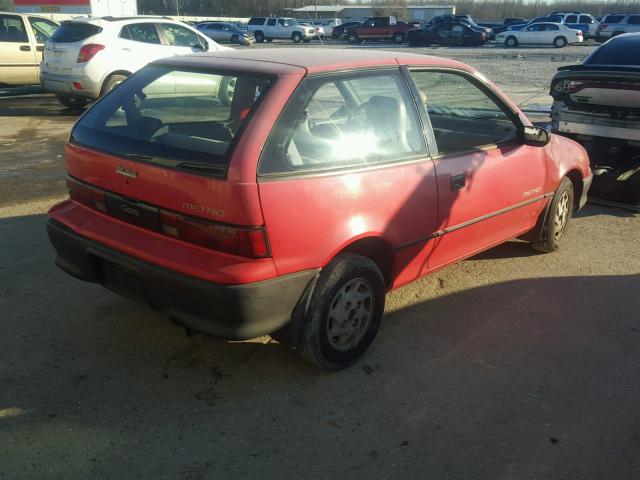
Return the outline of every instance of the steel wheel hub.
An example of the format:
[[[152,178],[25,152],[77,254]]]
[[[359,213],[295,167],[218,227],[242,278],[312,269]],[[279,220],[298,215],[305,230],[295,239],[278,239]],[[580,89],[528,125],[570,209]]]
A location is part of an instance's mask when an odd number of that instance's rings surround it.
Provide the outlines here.
[[[569,198],[569,192],[564,192],[559,200],[554,221],[555,230],[554,232],[554,236],[557,241],[562,235],[566,226],[570,211]]]
[[[343,352],[354,348],[362,339],[367,331],[373,317],[374,299],[372,288],[366,280],[358,278],[350,281],[343,286],[333,299],[330,307],[326,326],[329,345],[335,350]]]

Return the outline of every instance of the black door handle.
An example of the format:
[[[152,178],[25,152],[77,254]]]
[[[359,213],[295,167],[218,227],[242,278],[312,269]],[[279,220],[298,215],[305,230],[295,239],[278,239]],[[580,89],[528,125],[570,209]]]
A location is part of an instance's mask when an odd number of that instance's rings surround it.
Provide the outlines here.
[[[31,47],[27,45],[21,45],[20,48],[21,51],[31,51]]]
[[[461,175],[456,175],[451,177],[451,190],[456,191],[454,190],[459,190],[465,187],[466,183],[466,179],[465,174],[459,174]]]

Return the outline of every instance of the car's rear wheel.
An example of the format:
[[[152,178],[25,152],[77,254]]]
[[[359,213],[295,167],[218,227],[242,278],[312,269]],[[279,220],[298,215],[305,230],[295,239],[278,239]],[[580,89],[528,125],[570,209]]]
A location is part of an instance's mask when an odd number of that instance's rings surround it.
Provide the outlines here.
[[[396,44],[400,44],[404,43],[405,39],[405,35],[403,33],[399,32],[398,32],[393,35],[393,40]]]
[[[352,44],[360,43],[358,42],[360,41],[358,35],[355,33],[349,33],[347,37],[347,41]]]
[[[316,284],[302,328],[299,352],[308,360],[324,369],[335,370],[346,367],[362,355],[376,336],[384,312],[385,294],[384,280],[381,271],[375,263],[366,257],[350,253],[339,255],[324,268]]]
[[[518,40],[513,36],[509,36],[505,41],[505,46],[509,48],[514,48],[518,46]]]
[[[573,185],[570,178],[564,177],[552,198],[542,230],[541,236],[539,240],[532,243],[532,247],[540,252],[549,253],[558,249],[565,235],[570,220],[572,216],[574,204],[574,194]]]
[[[84,109],[89,102],[87,98],[83,97],[62,95],[56,94],[56,99],[64,106],[74,110],[79,110]]]
[[[100,96],[102,96],[109,92],[115,88],[127,78],[127,75],[118,74],[114,74],[109,76],[104,82],[101,89]]]
[[[298,32],[294,32],[293,34],[292,32],[292,41],[295,43],[300,43],[302,39],[302,35]]]
[[[566,38],[564,37],[557,37],[554,41],[553,43],[556,48],[562,48],[566,46],[567,44],[568,43]]]
[[[259,31],[256,31],[254,34],[255,41],[258,43],[263,43],[265,39],[263,32]]]

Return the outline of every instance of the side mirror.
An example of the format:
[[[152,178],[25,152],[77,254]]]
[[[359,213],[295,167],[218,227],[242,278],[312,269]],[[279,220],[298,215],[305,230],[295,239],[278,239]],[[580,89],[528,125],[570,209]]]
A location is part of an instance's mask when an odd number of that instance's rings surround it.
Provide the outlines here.
[[[204,45],[201,43],[193,43],[190,45],[193,50],[205,51],[207,50],[206,43]]]
[[[549,133],[546,129],[538,127],[530,126],[524,126],[523,136],[524,144],[537,147],[542,147],[546,145],[550,142],[551,137]]]

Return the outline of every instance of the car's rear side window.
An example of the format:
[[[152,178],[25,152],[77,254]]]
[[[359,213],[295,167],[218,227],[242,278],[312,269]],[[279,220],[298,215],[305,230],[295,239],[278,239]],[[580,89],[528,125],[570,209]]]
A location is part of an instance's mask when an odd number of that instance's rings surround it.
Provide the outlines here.
[[[608,15],[603,19],[602,24],[615,23],[620,23],[625,17],[625,15]]]
[[[426,153],[423,135],[412,99],[399,72],[392,71],[348,76],[343,75],[329,78],[309,78],[299,87],[285,109],[270,136],[260,161],[259,171],[260,175],[284,174],[315,171],[356,166],[367,166],[371,164],[415,158]]]
[[[629,24],[633,24],[635,25],[640,24],[640,15],[630,15],[628,21]]]
[[[248,25],[264,25],[265,19],[265,17],[253,17],[249,20]]]
[[[187,71],[161,66],[149,66],[134,75],[111,92],[81,118],[72,133],[72,142],[105,152],[177,168],[184,162],[226,168],[231,146],[258,100],[265,95],[273,80],[267,77],[206,71]]]
[[[86,39],[102,31],[101,27],[89,23],[81,22],[64,22],[52,33],[51,40],[58,43],[75,43]]]
[[[119,37],[138,42],[154,44],[161,44],[160,39],[156,27],[153,23],[140,23],[136,24],[132,24],[124,26]]]

